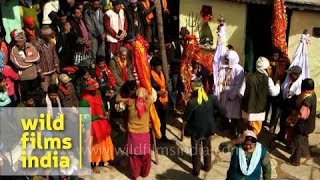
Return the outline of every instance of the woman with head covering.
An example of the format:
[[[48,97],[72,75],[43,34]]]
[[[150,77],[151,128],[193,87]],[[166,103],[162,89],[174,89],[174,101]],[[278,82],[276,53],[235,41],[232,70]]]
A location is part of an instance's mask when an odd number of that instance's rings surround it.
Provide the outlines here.
[[[89,159],[91,159],[91,165],[94,173],[100,173],[99,166],[101,162],[106,163],[109,161],[114,159],[114,148],[111,137],[111,127],[109,123],[109,116],[104,107],[103,103],[102,98],[99,91],[99,85],[97,81],[91,78],[86,81],[85,88],[85,92],[82,94],[80,103],[79,104],[80,107],[89,107],[91,110],[91,122],[84,122],[86,127],[91,126],[91,135],[90,133],[90,129],[88,129],[89,134],[87,133],[88,142],[91,149],[91,153]],[[112,168],[112,166],[104,164],[109,168]]]
[[[90,70],[89,69],[85,67],[80,67],[82,68],[78,68],[80,69],[76,71],[75,84],[74,82],[75,86],[76,93],[79,99],[81,96],[85,91],[85,85],[86,81],[93,77],[95,77],[90,74]]]
[[[4,29],[0,24],[0,51],[2,51],[3,52],[5,57],[4,62],[4,64],[7,64],[8,63],[9,53],[8,45],[6,41],[5,40],[5,36],[6,32],[5,34]]]
[[[247,74],[242,84],[240,89],[240,93],[243,97],[242,102],[242,117],[247,124],[249,129],[253,130],[257,135],[261,132],[262,124],[265,118],[265,111],[267,104],[267,99],[268,95],[273,96],[277,96],[280,92],[280,83],[279,79],[275,85],[273,81],[269,76],[270,68],[270,64],[268,59],[264,57],[259,57],[256,63],[256,72],[251,74]]]
[[[298,97],[296,104],[296,113],[294,117],[295,121],[290,124],[293,128],[293,132],[292,151],[290,159],[290,163],[295,166],[300,166],[300,159],[303,157],[307,158],[310,157],[308,134],[311,134],[315,129],[317,97],[314,91],[314,81],[309,78],[302,80],[301,89],[301,93]]]
[[[136,179],[140,176],[145,177],[149,174],[151,166],[151,149],[150,132],[149,134],[150,126],[150,107],[153,102],[153,98],[148,93],[146,89],[141,87],[136,90],[135,94],[129,93],[127,97],[123,94],[124,97],[117,96],[117,103],[121,102],[126,104],[127,110],[126,128],[127,132],[127,151],[129,155],[129,160],[131,175],[131,179]],[[127,81],[124,85],[129,92],[131,92],[135,89],[134,81]]]
[[[216,131],[216,126],[215,119],[219,116],[225,117],[227,113],[225,109],[218,100],[215,96],[211,95],[208,96],[204,90],[203,85],[200,79],[196,79],[192,81],[192,85],[193,91],[185,111],[184,118],[186,122],[186,133],[184,134],[191,136],[192,153],[193,175],[198,176],[201,168],[201,164],[200,160],[202,155],[204,156],[204,170],[208,172],[211,168],[211,137]],[[201,152],[201,143],[203,147],[203,154],[199,153]]]
[[[8,87],[8,95],[13,103],[16,100],[14,84],[14,81],[16,81],[20,78],[19,77],[18,73],[14,71],[11,67],[5,64],[5,56],[6,56],[1,50],[0,53],[0,73],[1,73],[5,76],[5,80]]]
[[[256,133],[250,130],[246,130],[242,135],[243,141],[241,145],[237,145],[234,149],[232,153],[230,165],[227,174],[227,180],[251,179],[260,179],[261,175],[261,168],[263,172],[263,180],[267,180],[271,179],[271,169],[270,156],[265,147],[260,144],[257,140]]]
[[[239,63],[239,57],[236,51],[232,50],[228,50],[225,56],[225,61],[221,63],[218,75],[218,79],[219,95],[220,101],[227,110],[227,116],[231,122],[231,127],[232,133],[236,135],[241,130],[241,98],[239,94],[239,90],[241,85],[244,78],[244,70]],[[224,122],[227,123],[229,122]]]

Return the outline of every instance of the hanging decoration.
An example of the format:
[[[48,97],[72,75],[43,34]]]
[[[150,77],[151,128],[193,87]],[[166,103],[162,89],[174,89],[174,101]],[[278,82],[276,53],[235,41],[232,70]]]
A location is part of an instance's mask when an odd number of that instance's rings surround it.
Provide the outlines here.
[[[287,20],[286,8],[285,4],[285,0],[274,0],[273,3],[273,15],[271,31],[272,31],[272,44],[274,48],[279,48],[282,52],[285,58],[288,59],[288,49],[286,41]]]

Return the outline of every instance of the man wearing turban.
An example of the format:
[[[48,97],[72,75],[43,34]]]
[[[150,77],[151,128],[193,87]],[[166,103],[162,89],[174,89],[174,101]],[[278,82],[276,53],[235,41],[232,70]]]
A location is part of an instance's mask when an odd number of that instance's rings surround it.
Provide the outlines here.
[[[273,96],[277,96],[280,92],[280,81],[278,80],[275,85],[271,77],[269,77],[270,69],[270,64],[268,59],[264,57],[259,57],[256,63],[256,72],[251,74],[247,74],[242,84],[240,89],[240,93],[243,97],[242,104],[242,117],[247,124],[249,129],[253,130],[257,135],[261,132],[262,124],[265,118],[265,111],[267,104],[267,99],[268,95]]]
[[[221,64],[217,75],[219,91],[220,102],[224,105],[227,110],[227,116],[231,122],[231,127],[232,133],[237,134],[237,132],[241,131],[241,98],[239,94],[239,90],[241,85],[244,78],[244,71],[239,63],[240,59],[236,51],[232,50],[228,50],[225,56],[224,62],[221,62]],[[224,122],[227,123],[229,122]]]
[[[197,78],[192,81],[192,87],[193,91],[189,100],[185,111],[184,118],[186,122],[186,133],[184,134],[191,136],[192,154],[193,175],[198,176],[201,168],[201,164],[200,160],[202,154],[204,161],[204,170],[208,172],[211,168],[211,136],[215,134],[217,127],[215,121],[218,116],[225,117],[227,113],[225,109],[222,105],[218,100],[216,96],[212,95],[208,96],[204,90],[202,82],[200,79]],[[201,143],[203,147],[202,153],[201,155]]]
[[[23,31],[24,30],[26,34],[26,37],[27,41],[32,43],[36,40],[38,33],[35,28],[35,23],[34,19],[30,16],[26,16],[23,21],[24,23]]]

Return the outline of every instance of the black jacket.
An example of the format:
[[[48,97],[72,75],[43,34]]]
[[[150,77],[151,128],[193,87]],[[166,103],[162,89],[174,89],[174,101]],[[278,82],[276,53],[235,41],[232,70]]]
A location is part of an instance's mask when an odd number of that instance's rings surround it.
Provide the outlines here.
[[[227,113],[226,109],[225,109],[219,101],[216,96],[212,95],[208,95],[208,101],[206,102],[203,101],[202,104],[199,105],[197,101],[197,97],[192,97],[189,101],[186,108],[184,116],[184,120],[185,120],[187,124],[186,127],[186,135],[197,138],[206,138],[216,133],[217,129],[217,122],[216,122],[218,117],[225,117]]]

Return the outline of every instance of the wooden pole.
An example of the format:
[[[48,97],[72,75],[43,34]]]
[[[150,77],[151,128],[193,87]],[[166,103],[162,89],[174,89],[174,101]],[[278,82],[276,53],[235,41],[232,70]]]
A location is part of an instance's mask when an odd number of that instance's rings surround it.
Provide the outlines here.
[[[150,129],[152,133],[153,146],[155,157],[155,162],[158,166],[159,162],[158,153],[157,144],[154,131],[152,128]]]
[[[154,0],[155,5],[156,9],[157,22],[158,34],[159,41],[158,41],[160,44],[160,48],[162,63],[162,67],[165,78],[167,83],[169,82],[169,76],[168,65],[166,53],[164,38],[163,20],[162,15],[162,6],[160,0]]]

